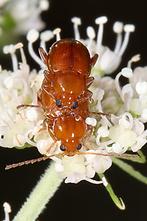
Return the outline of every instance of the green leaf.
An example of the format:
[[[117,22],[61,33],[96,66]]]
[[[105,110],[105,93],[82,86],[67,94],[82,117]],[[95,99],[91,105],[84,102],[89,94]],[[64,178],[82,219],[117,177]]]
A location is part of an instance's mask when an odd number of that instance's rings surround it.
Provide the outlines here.
[[[105,174],[98,174],[98,175],[103,181],[105,178],[106,182],[106,185],[104,185],[112,200],[117,207],[121,210],[125,210],[125,205],[121,197],[118,197],[115,193],[112,187],[104,175]]]
[[[135,170],[132,166],[125,162],[119,159],[114,158],[113,161],[114,165],[115,164],[121,169],[127,173],[141,182],[145,184],[147,184],[147,177],[146,177],[139,172],[140,171]]]

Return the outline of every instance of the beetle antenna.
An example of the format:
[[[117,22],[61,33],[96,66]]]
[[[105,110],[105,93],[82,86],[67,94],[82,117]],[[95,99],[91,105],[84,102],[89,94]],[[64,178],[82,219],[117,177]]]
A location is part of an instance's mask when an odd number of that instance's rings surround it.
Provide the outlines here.
[[[102,156],[106,156],[115,157],[123,159],[129,159],[127,160],[131,159],[135,159],[139,157],[137,154],[118,154],[111,152],[113,153],[102,153],[88,152],[82,152],[84,151],[80,152],[80,151],[75,154],[82,155],[93,155]]]
[[[12,164],[6,165],[5,170],[7,170],[19,167],[30,164],[32,164],[43,161],[50,159],[52,158],[50,157],[61,157],[67,154],[63,153],[65,152],[61,153],[60,153],[49,155],[50,156],[45,156],[38,158],[33,159],[20,162]],[[127,159],[127,160],[131,159],[135,159],[139,157],[137,154],[124,154],[108,153],[103,153],[87,152],[83,152],[77,151],[76,154],[79,155],[89,155],[106,156],[115,157],[123,159]]]
[[[22,105],[18,105],[17,108],[17,109],[30,107],[39,108],[41,108],[41,106],[37,105],[29,104],[31,105],[27,104],[20,104]]]
[[[38,158],[33,159],[20,162],[12,164],[6,165],[5,170],[14,169],[12,168],[20,167],[24,165],[32,164],[43,161],[50,159],[52,157],[57,156],[61,156],[64,154],[62,153],[56,153],[58,154],[54,154],[47,156],[45,156]]]

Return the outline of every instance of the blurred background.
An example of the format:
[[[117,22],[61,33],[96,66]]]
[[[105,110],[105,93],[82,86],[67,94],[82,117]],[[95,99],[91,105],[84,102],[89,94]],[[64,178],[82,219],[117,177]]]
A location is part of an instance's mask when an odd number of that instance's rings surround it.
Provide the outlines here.
[[[80,220],[86,220],[84,221],[95,220],[132,221],[146,221],[147,219],[146,209],[147,203],[147,188],[144,184],[140,183],[123,172],[114,165],[106,174],[110,181],[117,195],[121,196],[125,202],[126,206],[126,211],[119,211],[112,202],[104,187],[95,185],[85,182],[81,182],[77,185],[71,184],[62,184],[60,189],[55,195],[44,211],[40,216],[38,220],[40,221],[57,220],[71,221]],[[82,38],[86,38],[86,27],[90,25],[96,28],[95,22],[95,18],[104,15],[108,16],[108,22],[105,26],[104,37],[103,43],[113,49],[115,42],[115,35],[112,30],[113,23],[116,21],[133,24],[136,26],[136,31],[131,36],[129,45],[123,57],[123,60],[119,69],[127,64],[128,61],[134,54],[141,53],[141,60],[136,65],[147,66],[147,48],[146,44],[147,34],[147,26],[145,0],[135,1],[130,0],[126,1],[86,0],[49,0],[49,9],[42,10],[40,17],[40,21],[44,22],[44,28],[43,23],[39,23],[38,29],[54,29],[59,26],[62,30],[61,34],[62,38],[73,37],[73,27],[70,19],[74,16],[80,17],[82,21],[82,25],[80,27],[80,31]],[[35,158],[40,156],[35,148],[27,149],[21,151],[14,149],[1,148],[0,151],[0,205],[0,220],[3,220],[3,211],[2,204],[6,201],[10,203],[12,207],[12,211],[11,218],[15,215],[30,192],[49,163],[49,161],[40,163],[33,165],[26,166],[8,171],[3,171],[6,164],[25,160]],[[19,41],[23,41],[24,45],[27,44],[24,35],[25,31],[20,28],[17,33],[10,32],[10,28],[5,31],[5,36],[12,37],[7,39],[4,37],[6,43],[10,43],[10,38],[14,42]],[[2,46],[5,42],[0,40],[0,60],[4,67],[11,69],[11,64],[9,56],[2,55]],[[140,165],[134,164],[133,166],[147,176],[147,165]],[[10,0],[11,4],[10,11],[15,10],[17,1]],[[28,58],[28,62],[34,67],[38,68],[38,66],[33,63],[32,65],[32,60]],[[3,14],[4,6],[1,6],[1,15]],[[34,17],[35,11],[28,15]],[[19,25],[24,27],[22,22]],[[144,147],[144,152],[147,152]],[[24,6],[24,12],[26,9]]]

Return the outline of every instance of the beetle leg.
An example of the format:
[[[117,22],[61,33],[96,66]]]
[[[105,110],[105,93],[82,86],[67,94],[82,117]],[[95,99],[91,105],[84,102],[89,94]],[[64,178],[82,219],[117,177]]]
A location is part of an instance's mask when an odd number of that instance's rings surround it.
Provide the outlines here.
[[[82,145],[83,143],[84,149],[85,147],[87,151],[88,150],[91,148],[92,143],[90,141],[90,137],[93,131],[93,127],[91,125],[87,125],[87,130],[85,135],[82,140]]]
[[[51,136],[51,137],[55,142],[58,141],[57,139],[50,128],[48,128],[49,135]]]
[[[85,93],[81,95],[78,101],[80,103],[82,103],[90,99],[92,95],[92,92],[88,90],[85,92],[83,92]]]
[[[49,134],[54,141],[55,141],[56,143],[57,139],[54,134],[52,128],[53,130],[53,123],[56,117],[49,117],[47,118],[46,118],[48,129]]]
[[[39,53],[41,58],[45,65],[47,65],[48,55],[42,47],[41,47],[37,50],[39,50]]]
[[[89,77],[86,79],[86,84],[88,88],[93,82],[94,80],[94,77]]]
[[[47,70],[44,70],[44,75],[47,75],[51,73]]]
[[[95,54],[91,59],[91,66],[93,67],[95,64],[98,58],[98,54]]]

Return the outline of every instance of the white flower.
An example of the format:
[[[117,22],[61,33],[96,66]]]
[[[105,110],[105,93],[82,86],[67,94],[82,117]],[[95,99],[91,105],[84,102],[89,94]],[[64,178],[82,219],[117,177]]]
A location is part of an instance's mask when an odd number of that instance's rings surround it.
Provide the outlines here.
[[[23,1],[24,0],[10,0],[12,1],[7,1],[7,4],[5,4],[5,10],[9,12],[16,23],[16,26],[15,31],[19,33],[25,33],[29,30],[33,28],[40,30],[44,27],[44,23],[41,18],[40,16],[41,12],[47,10],[49,7],[49,1],[47,0],[35,0],[31,1],[27,0]]]
[[[103,181],[99,181],[91,179],[95,176],[95,173],[102,173],[104,172],[111,167],[112,163],[112,161],[110,157],[106,156],[87,154],[87,156],[85,152],[85,155],[76,155],[71,157],[65,156],[60,160],[61,159],[55,159],[56,164],[55,165],[56,170],[62,178],[65,178],[65,183],[77,183],[81,181],[82,180],[86,180],[92,183],[97,184],[103,183]],[[102,153],[107,153],[101,150],[98,151],[93,151],[90,153],[97,153],[101,154]],[[86,152],[89,153],[91,152]]]
[[[133,72],[133,74],[131,78],[129,80],[130,84],[129,82],[128,86],[129,84],[129,88],[127,96],[128,97],[127,100],[129,101],[127,107],[128,105],[128,110],[130,111],[137,116],[139,116],[141,121],[145,123],[146,122],[147,122],[146,114],[147,104],[147,76],[146,78],[147,68],[145,67],[137,67]],[[123,89],[122,90],[123,92]]]
[[[141,95],[139,96],[147,94],[147,82],[145,81],[141,81],[143,82],[138,82],[136,85],[136,92],[139,94],[137,95]]]
[[[137,139],[135,144],[131,146],[131,150],[134,152],[136,152],[142,148],[147,142],[147,130],[145,130],[145,127],[143,123],[137,119],[135,119],[133,125],[133,129],[135,132],[137,136]]]
[[[85,164],[85,161],[84,156],[76,155],[72,157],[64,156],[61,161],[57,161],[56,165],[57,173],[58,171],[61,177],[66,178],[65,181],[67,183],[71,183],[69,182],[76,183],[77,183],[81,181],[81,180],[85,180],[93,178],[95,174],[95,172],[94,170],[90,170]]]
[[[93,127],[96,126],[97,122],[95,118],[87,117],[85,121],[86,123],[87,124],[93,126]]]
[[[102,41],[104,24],[108,19],[104,16],[95,20],[99,27],[98,30],[97,41],[93,40],[96,36],[94,29],[89,26],[87,30],[88,40],[81,40],[89,47],[91,56],[97,52],[101,55],[96,65],[94,71],[98,72],[99,76],[95,74],[95,79],[93,83],[89,88],[93,93],[90,101],[89,114],[85,120],[87,127],[87,132],[81,141],[83,145],[82,149],[73,156],[66,156],[60,151],[61,140],[55,141],[48,129],[45,115],[43,110],[37,104],[37,92],[41,87],[44,76],[43,71],[46,67],[34,49],[34,44],[40,37],[40,46],[46,50],[46,43],[55,36],[57,41],[61,39],[60,33],[61,29],[57,28],[52,31],[50,29],[40,33],[35,29],[31,29],[27,34],[28,48],[29,53],[39,66],[40,70],[32,70],[27,63],[22,43],[14,45],[6,45],[3,50],[5,54],[10,54],[12,62],[12,71],[3,70],[2,66],[0,69],[0,145],[4,147],[13,148],[11,147],[25,148],[25,146],[35,146],[41,154],[48,156],[55,161],[56,169],[57,174],[65,179],[65,183],[77,183],[84,180],[97,184],[102,183],[105,185],[103,180],[99,181],[93,178],[98,173],[103,173],[111,167],[112,163],[111,156],[121,155],[128,151],[136,152],[144,146],[147,142],[147,131],[142,123],[147,122],[147,79],[145,73],[147,68],[131,70],[131,63],[138,60],[140,56],[135,56],[128,62],[128,66],[124,68],[117,74],[115,79],[110,77],[100,76],[100,74],[109,73],[113,72],[119,64],[128,43],[130,32],[134,31],[134,26],[128,25],[125,26],[121,23],[115,23],[114,30],[117,35],[116,45],[113,52],[108,48],[103,46]],[[73,18],[72,21],[74,25],[75,34],[75,38],[81,41],[80,34],[78,28],[81,23],[80,18]],[[121,78],[125,77],[128,81],[126,85],[121,86]],[[21,57],[21,62],[19,62],[15,52],[19,50]],[[125,32],[124,40],[122,43],[122,32],[123,28]],[[45,0],[42,6],[45,9]]]
[[[135,152],[142,148],[147,141],[146,134],[147,133],[145,129],[144,131],[144,126],[142,122],[141,122],[137,119],[133,119],[133,118],[130,114],[126,113],[122,116],[123,117],[117,119],[119,123],[117,125],[117,121],[115,121],[115,125],[109,128],[109,137],[114,143],[111,148],[112,148],[111,150],[117,153],[122,153],[126,152],[130,147],[132,151]]]
[[[128,148],[127,146],[120,145],[120,143],[113,143],[111,147],[112,148],[107,147],[107,151],[109,152],[113,152],[117,154],[122,154],[126,152]]]
[[[112,163],[112,161],[110,157],[108,156],[103,156],[100,154],[107,154],[107,152],[99,149],[98,151],[93,151],[93,153],[97,153],[101,155],[85,155],[86,161],[87,159],[87,164],[94,169],[95,172],[99,173],[103,173],[108,169],[111,167]],[[91,152],[90,150],[89,152]]]
[[[38,75],[35,71],[30,72],[29,67],[26,63],[26,59],[25,59],[23,50],[21,44],[13,45],[9,46],[5,47],[5,52],[9,53],[12,57],[12,61],[13,67],[14,72],[2,70],[0,76],[0,117],[0,134],[1,136],[0,141],[0,145],[4,147],[23,147],[26,143],[28,144],[35,145],[31,140],[34,135],[34,131],[36,127],[41,128],[41,124],[43,117],[42,110],[36,110],[36,108],[20,109],[19,111],[17,108],[18,105],[25,104],[30,104],[37,101],[37,92],[38,88],[36,82],[38,82]],[[18,61],[16,57],[15,52],[18,48],[21,53],[22,64],[18,65]],[[42,78],[39,78],[40,83],[41,85]]]
[[[118,143],[122,146],[125,147],[129,147],[136,143],[137,137],[136,135],[132,130],[128,129],[127,129],[121,125],[117,125],[112,127],[111,127],[109,131],[109,136],[112,141]]]
[[[98,128],[97,133],[96,142],[99,146],[100,142],[100,139],[103,138],[108,137],[109,133],[108,126],[102,126]]]
[[[73,25],[74,27],[75,39],[79,40],[85,43],[90,51],[91,55],[94,55],[96,52],[99,56],[99,57],[93,69],[94,76],[95,75],[100,75],[109,74],[115,71],[118,67],[122,59],[122,57],[127,47],[129,40],[131,31],[133,33],[135,29],[134,25],[129,24],[125,25],[124,26],[122,22],[115,22],[113,28],[113,30],[116,34],[116,44],[114,50],[111,50],[107,47],[102,44],[103,38],[104,26],[107,21],[108,20],[106,16],[102,16],[95,19],[95,22],[98,26],[98,30],[97,37],[93,28],[94,27],[88,26],[87,29],[87,33],[88,39],[85,40],[81,39],[79,29],[80,24],[81,26],[81,19],[77,17],[72,18]],[[123,30],[125,33],[124,40],[122,40],[122,34]],[[96,35],[96,42],[94,39]]]
[[[45,128],[45,130],[40,130],[35,132],[34,135],[35,133],[34,139],[35,145],[40,153],[45,155],[49,155],[53,153],[54,154],[56,150],[60,147],[61,143],[60,141],[55,142],[52,137],[50,137],[48,132]]]
[[[131,84],[135,87],[138,82],[142,82],[142,81],[146,82],[147,80],[147,67],[146,66],[144,67],[136,67],[133,72],[133,78],[130,79]]]

